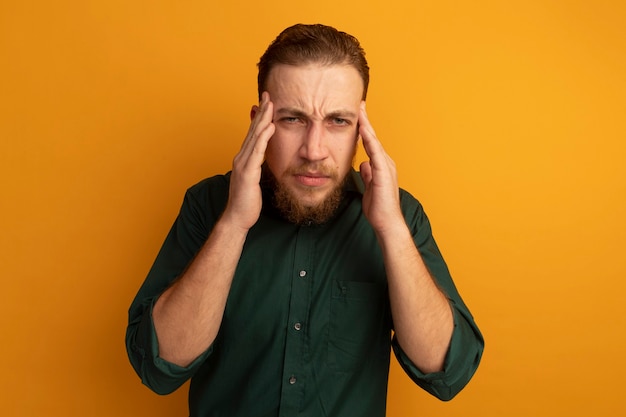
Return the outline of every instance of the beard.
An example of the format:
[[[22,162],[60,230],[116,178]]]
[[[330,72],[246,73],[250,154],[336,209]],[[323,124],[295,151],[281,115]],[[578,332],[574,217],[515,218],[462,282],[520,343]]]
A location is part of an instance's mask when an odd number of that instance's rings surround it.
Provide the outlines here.
[[[306,224],[314,224],[319,225],[328,222],[335,214],[344,196],[344,192],[345,184],[349,175],[349,171],[340,179],[336,170],[314,163],[305,162],[299,166],[287,169],[282,175],[283,179],[298,173],[304,173],[313,170],[320,172],[328,176],[334,181],[336,185],[322,201],[313,205],[305,205],[302,198],[293,193],[285,184],[277,179],[266,164],[264,164],[262,173],[265,183],[269,185],[273,192],[273,204],[278,209],[285,219],[292,223],[299,225]],[[309,190],[305,188],[303,192],[311,195],[315,192],[313,189]]]

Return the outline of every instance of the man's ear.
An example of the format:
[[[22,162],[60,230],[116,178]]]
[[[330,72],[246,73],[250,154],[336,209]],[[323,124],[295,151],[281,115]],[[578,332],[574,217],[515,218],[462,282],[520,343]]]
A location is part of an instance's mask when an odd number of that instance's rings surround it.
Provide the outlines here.
[[[257,105],[253,105],[250,112],[250,117],[251,121],[253,120],[259,110],[259,106]]]

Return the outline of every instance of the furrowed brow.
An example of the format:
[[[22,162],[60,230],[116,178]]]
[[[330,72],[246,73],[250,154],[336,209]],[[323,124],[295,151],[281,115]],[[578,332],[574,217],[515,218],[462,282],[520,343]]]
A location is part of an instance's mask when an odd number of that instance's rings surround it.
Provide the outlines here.
[[[307,116],[305,112],[299,109],[295,108],[285,107],[287,108],[280,108],[275,112],[279,115],[285,115],[297,117],[305,117]]]
[[[307,118],[308,114],[304,111],[300,109],[292,107],[284,107],[276,110],[276,113],[279,115],[303,118]],[[340,118],[347,119],[355,119],[358,117],[357,114],[349,110],[335,110],[337,111],[332,111],[325,116],[326,119]]]
[[[338,110],[330,113],[325,117],[329,118],[333,118],[352,119],[356,119],[357,117],[356,113],[353,112],[348,110]]]

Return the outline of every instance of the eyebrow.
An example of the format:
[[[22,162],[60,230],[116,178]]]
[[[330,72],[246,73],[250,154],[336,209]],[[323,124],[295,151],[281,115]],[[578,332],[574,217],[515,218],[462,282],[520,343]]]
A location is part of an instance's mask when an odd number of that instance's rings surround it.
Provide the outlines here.
[[[277,114],[282,115],[287,115],[301,117],[305,117],[307,116],[305,112],[296,108],[287,107],[285,108],[279,108],[276,112]]]
[[[308,117],[306,112],[300,109],[292,107],[283,107],[285,108],[280,108],[275,112],[279,115],[287,115],[299,117]],[[358,116],[354,112],[347,110],[335,110],[325,115],[325,118],[355,118]]]

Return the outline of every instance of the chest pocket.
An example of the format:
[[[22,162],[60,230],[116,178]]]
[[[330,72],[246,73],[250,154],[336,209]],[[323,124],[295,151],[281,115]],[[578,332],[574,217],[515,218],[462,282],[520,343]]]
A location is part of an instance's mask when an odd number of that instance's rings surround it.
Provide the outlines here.
[[[348,372],[363,365],[364,361],[374,359],[385,352],[384,347],[385,340],[389,341],[389,331],[386,327],[386,316],[387,294],[385,286],[376,283],[348,281],[334,281],[332,289],[330,307],[328,353],[328,364],[331,369],[342,372]]]

